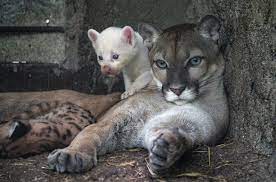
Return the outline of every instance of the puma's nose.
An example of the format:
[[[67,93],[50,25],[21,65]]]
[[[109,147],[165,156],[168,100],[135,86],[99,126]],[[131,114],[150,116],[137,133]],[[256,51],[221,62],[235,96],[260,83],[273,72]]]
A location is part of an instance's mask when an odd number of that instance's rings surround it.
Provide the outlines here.
[[[170,90],[178,96],[180,96],[183,91],[184,91],[186,87],[184,86],[180,86],[182,87],[170,87]]]

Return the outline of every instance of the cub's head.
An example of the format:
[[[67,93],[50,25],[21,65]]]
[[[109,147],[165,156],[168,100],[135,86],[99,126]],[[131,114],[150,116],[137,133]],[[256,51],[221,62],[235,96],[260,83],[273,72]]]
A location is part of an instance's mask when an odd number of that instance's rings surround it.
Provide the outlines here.
[[[147,24],[141,24],[139,27],[139,32],[142,36],[144,40],[144,44],[150,49],[150,58],[153,74],[167,101],[173,102],[177,104],[181,104],[193,101],[205,92],[221,79],[221,77],[224,67],[224,62],[219,50],[217,42],[219,38],[220,21],[215,16],[208,15],[201,20],[199,24],[184,24],[171,27],[161,31]]]
[[[91,41],[97,55],[97,60],[101,67],[101,72],[105,75],[111,76],[112,77],[118,75],[122,70],[133,58],[137,54],[138,48],[136,45],[139,38],[142,39],[130,26],[125,26],[124,28],[110,27],[104,30],[100,33],[93,29],[88,30],[88,36]]]

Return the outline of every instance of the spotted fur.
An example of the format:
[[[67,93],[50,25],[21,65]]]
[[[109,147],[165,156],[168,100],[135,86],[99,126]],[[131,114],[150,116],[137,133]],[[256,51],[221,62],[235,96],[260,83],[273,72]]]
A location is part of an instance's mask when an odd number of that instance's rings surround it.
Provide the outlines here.
[[[18,114],[9,121],[4,122],[0,127],[0,157],[15,157],[41,153],[42,152],[52,150],[58,147],[66,147],[72,140],[82,129],[96,121],[95,117],[88,111],[77,105],[68,102],[64,103],[56,101],[44,102],[31,106],[28,110]]]

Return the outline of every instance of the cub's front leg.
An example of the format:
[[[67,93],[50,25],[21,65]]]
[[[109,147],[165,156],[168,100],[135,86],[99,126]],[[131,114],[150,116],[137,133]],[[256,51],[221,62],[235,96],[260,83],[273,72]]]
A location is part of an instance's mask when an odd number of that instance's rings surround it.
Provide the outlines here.
[[[126,86],[126,91],[121,95],[121,99],[125,99],[133,95],[141,90],[147,86],[152,80],[152,76],[150,72],[151,71],[147,71],[142,74],[131,84],[129,80],[128,80],[125,75],[124,79]]]

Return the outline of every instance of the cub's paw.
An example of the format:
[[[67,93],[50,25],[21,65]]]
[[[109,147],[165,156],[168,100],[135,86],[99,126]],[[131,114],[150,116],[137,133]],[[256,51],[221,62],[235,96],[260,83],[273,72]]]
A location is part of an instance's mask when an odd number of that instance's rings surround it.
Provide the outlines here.
[[[77,173],[86,171],[90,169],[96,165],[97,161],[96,156],[91,156],[85,153],[71,150],[66,148],[62,149],[57,149],[50,153],[48,157],[48,161],[49,167],[53,170],[55,170],[60,173],[68,172],[73,173]]]
[[[133,89],[129,89],[131,90],[125,91],[122,95],[121,93],[121,97],[122,101],[124,99],[126,99],[131,96],[135,94],[137,92]]]
[[[152,136],[151,142],[149,150],[149,161],[148,168],[152,175],[158,175],[166,172],[175,162],[177,160],[181,157],[184,152],[185,144],[185,140],[179,133],[178,129],[157,129]]]

